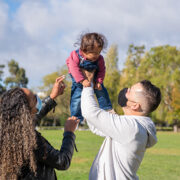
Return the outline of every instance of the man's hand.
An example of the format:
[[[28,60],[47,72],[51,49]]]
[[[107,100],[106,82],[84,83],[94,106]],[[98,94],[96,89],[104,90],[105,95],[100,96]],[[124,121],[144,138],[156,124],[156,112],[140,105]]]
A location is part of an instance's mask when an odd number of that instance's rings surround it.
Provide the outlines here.
[[[58,96],[63,94],[65,87],[65,85],[63,81],[65,79],[65,75],[61,75],[63,76],[58,77],[55,82],[50,95],[51,99],[54,99]]]
[[[81,82],[84,87],[90,87],[91,85],[91,83],[86,79]]]
[[[100,83],[98,82],[97,82],[94,87],[94,88],[98,90],[102,90],[102,87]]]
[[[77,126],[79,122],[80,121],[76,118],[78,117],[73,116],[71,117],[69,117],[66,121],[64,128],[64,132],[71,131],[69,132],[74,132],[75,131]]]

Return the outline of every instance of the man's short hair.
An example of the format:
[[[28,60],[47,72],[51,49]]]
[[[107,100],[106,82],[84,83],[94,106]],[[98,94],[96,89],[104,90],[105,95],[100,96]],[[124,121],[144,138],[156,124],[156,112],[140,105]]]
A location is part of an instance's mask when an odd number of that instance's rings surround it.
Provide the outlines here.
[[[147,111],[146,113],[148,114],[154,111],[159,105],[161,101],[161,93],[159,88],[154,85],[149,81],[148,80],[147,80],[140,81],[141,84],[143,88],[147,104],[147,108],[146,111]]]

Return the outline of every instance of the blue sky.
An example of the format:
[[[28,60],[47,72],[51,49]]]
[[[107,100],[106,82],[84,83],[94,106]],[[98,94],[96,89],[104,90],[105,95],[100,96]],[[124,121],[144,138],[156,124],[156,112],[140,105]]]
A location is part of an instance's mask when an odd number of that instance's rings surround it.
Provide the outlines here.
[[[26,69],[27,76],[29,79],[29,87],[32,88],[42,85],[42,77],[57,70],[64,64],[66,59],[74,48],[73,44],[76,40],[81,32],[86,31],[94,31],[102,33],[107,37],[109,46],[114,43],[118,45],[119,57],[119,67],[122,68],[126,55],[129,44],[133,43],[136,45],[145,45],[147,50],[148,49],[154,46],[169,44],[180,47],[180,0],[150,0],[146,1],[140,0],[132,1],[134,0],[85,0],[87,1],[79,0],[21,0],[0,0],[0,64],[6,64],[12,58],[19,62],[20,66]]]

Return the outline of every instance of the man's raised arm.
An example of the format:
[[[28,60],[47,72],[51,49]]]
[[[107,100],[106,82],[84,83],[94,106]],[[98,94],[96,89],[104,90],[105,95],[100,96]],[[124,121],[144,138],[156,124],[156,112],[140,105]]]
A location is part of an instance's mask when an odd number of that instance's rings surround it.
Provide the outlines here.
[[[105,136],[108,136],[118,141],[121,141],[121,137],[118,136],[122,133],[121,131],[121,127],[123,127],[122,123],[123,123],[118,115],[107,112],[104,110],[99,108],[94,95],[94,91],[93,87],[84,87],[82,92],[81,101],[81,108],[83,117],[92,125],[98,130],[102,132]]]

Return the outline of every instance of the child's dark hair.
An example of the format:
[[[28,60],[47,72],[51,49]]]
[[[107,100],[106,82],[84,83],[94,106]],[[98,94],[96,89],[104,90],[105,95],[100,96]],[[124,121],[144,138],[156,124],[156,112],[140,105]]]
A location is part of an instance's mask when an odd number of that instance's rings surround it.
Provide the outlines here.
[[[106,49],[107,45],[107,41],[106,37],[102,34],[101,34],[94,32],[92,33],[86,33],[81,35],[79,40],[75,43],[75,47],[77,45],[79,45],[81,50],[86,53],[89,52],[93,52],[91,51],[95,48],[93,47],[98,47],[102,49]]]

